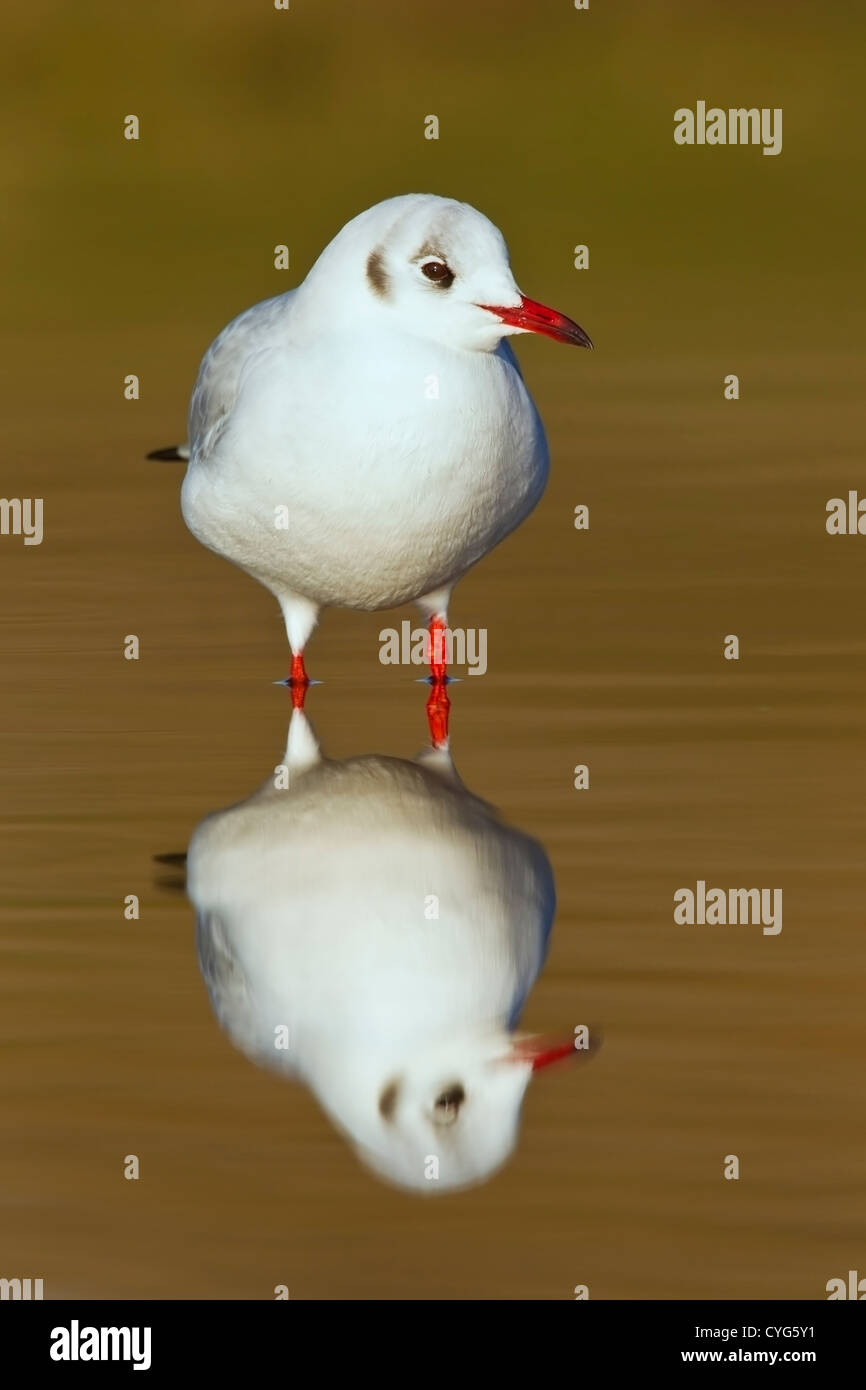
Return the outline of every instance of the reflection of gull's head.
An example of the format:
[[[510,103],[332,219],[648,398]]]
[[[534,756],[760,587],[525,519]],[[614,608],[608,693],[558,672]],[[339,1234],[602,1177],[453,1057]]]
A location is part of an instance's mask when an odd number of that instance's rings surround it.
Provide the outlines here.
[[[521,1104],[531,1073],[531,1063],[515,1056],[509,1035],[493,1033],[458,1037],[434,1047],[394,1058],[371,1091],[362,1081],[368,1111],[352,1136],[360,1160],[392,1182],[428,1194],[467,1186],[487,1178],[505,1162],[516,1145]]]
[[[255,1061],[306,1083],[369,1168],[400,1186],[430,1193],[477,1183],[501,1166],[515,1146],[522,1099],[533,1068],[552,1060],[558,1051],[513,1038],[512,1030],[544,958],[554,907],[552,871],[540,844],[502,823],[494,811],[463,788],[443,750],[411,762],[372,755],[339,762],[322,760],[306,717],[295,712],[286,754],[287,786],[270,782],[246,802],[208,817],[195,833],[189,853],[189,892],[197,909],[199,960],[217,1018],[236,1046]]]

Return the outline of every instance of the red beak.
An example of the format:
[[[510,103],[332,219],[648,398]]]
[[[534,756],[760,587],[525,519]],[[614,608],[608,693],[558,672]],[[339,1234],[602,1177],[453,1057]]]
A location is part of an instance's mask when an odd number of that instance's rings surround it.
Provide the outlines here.
[[[498,316],[502,322],[523,331],[539,333],[558,341],[593,349],[593,342],[577,323],[560,313],[522,295],[520,306],[504,307],[484,305],[478,306]]]
[[[553,1063],[568,1058],[577,1059],[581,1058],[586,1059],[591,1057],[597,1049],[597,1040],[590,1038],[590,1048],[576,1048],[574,1036],[561,1039],[546,1038],[542,1036],[532,1036],[516,1040],[511,1055],[511,1060],[529,1062],[534,1072],[544,1068]]]

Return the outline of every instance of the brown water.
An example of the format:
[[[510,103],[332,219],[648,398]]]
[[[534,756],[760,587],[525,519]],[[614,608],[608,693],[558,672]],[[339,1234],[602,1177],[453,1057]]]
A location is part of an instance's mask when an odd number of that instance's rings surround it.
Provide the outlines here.
[[[850,6],[792,4],[697,13],[692,5],[535,8],[504,0],[490,13],[443,0],[432,27],[421,10],[382,0],[380,21],[327,4],[253,16],[227,0],[179,10],[159,0],[130,36],[125,11],[21,12],[7,51],[3,95],[16,112],[5,177],[13,250],[8,285],[5,495],[45,498],[44,544],[0,536],[2,693],[0,1277],[43,1277],[46,1296],[269,1298],[284,1283],[294,1298],[559,1298],[586,1283],[592,1298],[824,1298],[826,1280],[865,1266],[862,973],[865,959],[863,538],[826,535],[825,501],[862,484],[862,337],[853,290],[861,277],[863,182],[852,176],[862,23]],[[282,755],[288,712],[283,624],[268,593],[192,541],[178,513],[179,470],[142,455],[179,437],[192,374],[208,339],[241,307],[296,280],[344,219],[379,198],[415,187],[469,198],[505,227],[522,289],[578,318],[598,343],[591,357],[540,341],[521,344],[521,359],[551,437],[553,480],[534,517],[458,586],[451,621],[489,630],[489,672],[452,690],[454,760],[467,785],[547,846],[560,897],[551,953],[522,1021],[545,1032],[592,1020],[605,1042],[590,1066],[540,1074],[529,1089],[518,1154],[486,1187],[429,1202],[388,1189],[363,1171],[308,1094],[252,1067],[217,1030],[196,965],[191,907],[153,855],[183,850],[203,814],[249,795]],[[379,629],[412,613],[326,615],[309,650],[312,719],[328,754],[413,753],[424,743],[424,688],[377,660]],[[785,152],[677,150],[670,135],[674,106],[730,98],[785,109]],[[784,929],[675,925],[672,894],[701,878],[710,886],[782,888]],[[130,149],[118,134],[123,112],[142,114],[142,142]],[[444,136],[434,148],[420,136],[425,111],[439,111]],[[273,244],[289,240],[292,276],[270,270]],[[591,242],[592,270],[571,270],[571,246]],[[141,373],[141,401],[121,399],[126,373]],[[724,402],[721,378],[739,372],[742,399]],[[590,790],[572,789],[575,764],[590,766]],[[590,531],[572,528],[576,504],[590,505]],[[140,661],[123,660],[125,635],[140,637]],[[123,1179],[124,1155],[140,1158],[140,1181]],[[140,921],[123,919],[127,894],[140,895]],[[740,1180],[723,1179],[725,1155],[739,1155]],[[729,633],[740,637],[740,660],[722,658]]]
[[[859,1265],[864,1229],[861,1029],[864,643],[856,605],[858,540],[825,535],[822,504],[842,486],[832,444],[844,441],[855,392],[854,363],[839,362],[820,390],[834,399],[833,418],[783,397],[758,405],[668,408],[625,370],[593,361],[589,399],[567,403],[568,360],[530,352],[556,457],[552,484],[534,518],[458,588],[453,620],[489,629],[489,673],[453,688],[454,758],[468,785],[545,843],[556,873],[560,904],[548,966],[531,996],[524,1023],[546,1031],[587,1017],[604,1028],[605,1046],[590,1067],[540,1075],[528,1092],[519,1153],[487,1187],[429,1202],[391,1191],[363,1172],[307,1094],[252,1068],[217,1031],[196,966],[190,906],[151,856],[182,849],[201,815],[249,794],[279,758],[288,714],[280,617],[266,592],[196,545],[177,516],[178,469],[131,458],[125,416],[89,450],[63,451],[66,410],[47,423],[55,447],[33,463],[46,501],[46,541],[37,549],[6,537],[5,653],[3,1017],[3,1269],[45,1278],[47,1295],[265,1298],[281,1282],[297,1297],[567,1298],[579,1282],[595,1297],[822,1297],[826,1280]],[[374,751],[410,756],[424,742],[423,688],[377,660],[380,617],[328,613],[311,647],[311,717],[332,756]],[[777,937],[752,926],[675,926],[672,893],[701,877],[710,885],[782,887],[785,925]],[[673,360],[654,369],[660,391],[696,392],[698,370]],[[575,502],[591,504],[589,532],[572,530]],[[589,764],[590,791],[571,789],[575,763]],[[123,898],[140,894],[141,921],[124,921]],[[740,661],[722,659],[725,634],[740,635]],[[125,634],[141,638],[140,661],[122,659]],[[723,1180],[724,1155],[740,1156],[740,1181]],[[127,1153],[140,1156],[140,1181],[122,1178]],[[631,405],[623,439],[620,399],[644,391]]]

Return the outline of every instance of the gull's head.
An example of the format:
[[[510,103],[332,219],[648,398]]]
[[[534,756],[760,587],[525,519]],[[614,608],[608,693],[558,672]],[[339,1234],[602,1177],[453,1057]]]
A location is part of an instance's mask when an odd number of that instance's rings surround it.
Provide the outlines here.
[[[360,313],[378,317],[383,325],[457,349],[492,352],[504,336],[524,332],[540,333],[562,342],[591,347],[591,340],[573,320],[524,296],[514,280],[503,235],[486,217],[470,205],[432,195],[413,194],[390,199],[362,213],[346,225],[321,255],[304,285],[351,318]]]
[[[517,1038],[502,1032],[459,1037],[435,1048],[384,1063],[380,1057],[373,1064],[355,1072],[351,1080],[353,1093],[331,1098],[330,1110],[348,1135],[361,1162],[391,1184],[428,1196],[461,1189],[485,1181],[507,1161],[516,1146],[523,1096],[534,1072],[554,1061],[575,1055],[573,1038],[555,1043],[531,1036]]]

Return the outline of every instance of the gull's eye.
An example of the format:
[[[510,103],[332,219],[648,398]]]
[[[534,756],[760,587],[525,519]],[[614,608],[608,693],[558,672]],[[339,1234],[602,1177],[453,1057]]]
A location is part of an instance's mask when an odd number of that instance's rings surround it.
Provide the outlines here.
[[[452,1124],[457,1118],[459,1110],[465,1099],[465,1091],[461,1084],[456,1084],[447,1088],[438,1095],[434,1104],[434,1119],[437,1124]]]
[[[422,273],[433,283],[442,288],[449,288],[455,279],[454,274],[445,262],[435,259],[424,262],[421,266]]]

